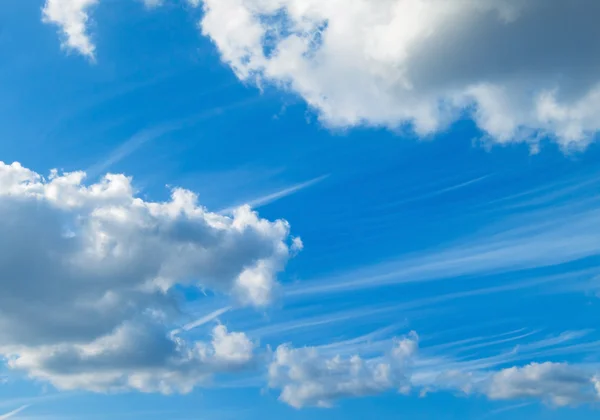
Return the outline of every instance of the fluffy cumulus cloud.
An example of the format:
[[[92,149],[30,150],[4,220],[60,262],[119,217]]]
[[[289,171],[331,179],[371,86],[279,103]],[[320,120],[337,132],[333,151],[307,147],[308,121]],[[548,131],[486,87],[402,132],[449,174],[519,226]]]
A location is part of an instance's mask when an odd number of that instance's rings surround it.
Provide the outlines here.
[[[98,4],[99,0],[46,0],[45,4],[42,10],[42,20],[46,23],[50,23],[58,26],[62,39],[62,47],[67,50],[74,51],[87,57],[92,60],[95,60],[95,53],[96,47],[90,37],[89,30],[90,10]],[[164,0],[140,0],[146,7],[150,9],[164,5]]]
[[[218,326],[213,329],[212,341],[188,343],[176,337],[167,337],[161,328],[133,323],[125,323],[109,334],[88,343],[79,344],[67,343],[34,347],[17,346],[7,351],[9,367],[26,371],[31,378],[49,382],[58,388],[70,390],[81,389],[100,392],[134,390],[167,394],[189,392],[198,385],[208,383],[214,374],[233,373],[252,367],[257,357],[254,351],[254,344],[242,333],[231,333],[223,326]]]
[[[486,394],[492,399],[510,399],[539,398],[555,406],[575,405],[587,402],[598,402],[600,387],[597,377],[593,376],[584,369],[565,364],[553,363],[533,363],[523,367],[515,367],[502,370],[494,374],[487,385]]]
[[[224,59],[242,80],[276,84],[298,93],[319,113],[323,122],[333,127],[345,127],[363,124],[397,129],[409,126],[422,136],[438,132],[457,119],[468,116],[474,120],[487,138],[501,143],[525,141],[536,147],[540,138],[550,137],[567,149],[584,148],[600,128],[600,118],[595,111],[600,105],[600,56],[598,49],[600,34],[595,18],[600,12],[600,3],[594,0],[553,1],[541,0],[233,0],[203,0],[204,14],[201,23],[202,32],[214,41]]]
[[[492,400],[537,400],[554,407],[571,406],[600,402],[600,382],[594,367],[572,365],[564,363],[534,363],[497,370],[487,370],[464,368],[448,368],[443,357],[428,358],[418,354],[418,336],[412,332],[409,336],[391,341],[389,353],[382,355],[373,355],[369,358],[356,355],[349,357],[329,353],[329,349],[316,347],[295,348],[288,345],[279,346],[274,353],[269,369],[269,386],[280,391],[280,400],[296,408],[312,406],[326,408],[331,407],[340,399],[373,395],[394,391],[405,395],[415,391],[422,397],[432,392],[449,392],[464,396],[480,395]]]
[[[420,365],[425,367],[414,372],[411,377],[411,382],[415,388],[420,388],[422,395],[432,392],[456,392],[463,395],[482,395],[491,400],[537,400],[554,407],[573,406],[588,403],[596,403],[600,401],[600,383],[597,375],[598,371],[597,367],[590,366],[548,362],[542,363],[533,363],[522,366],[515,366],[498,370],[485,370],[455,367],[448,369],[433,363],[426,361]]]
[[[211,213],[198,205],[196,196],[189,191],[173,190],[171,199],[165,202],[149,202],[135,196],[130,179],[122,175],[107,175],[99,183],[83,185],[85,173],[79,172],[60,174],[54,171],[47,179],[17,163],[9,165],[0,162],[0,276],[0,355],[7,359],[10,367],[27,372],[33,377],[47,380],[62,388],[82,388],[95,390],[136,388],[145,391],[185,391],[216,373],[246,367],[254,362],[254,345],[244,334],[228,332],[223,326],[216,327],[209,342],[187,342],[169,330],[181,315],[175,290],[180,286],[201,288],[228,295],[240,304],[262,306],[269,303],[277,289],[276,276],[299,245],[292,239],[287,221],[265,221],[247,207],[238,208],[231,217]]]
[[[43,10],[43,18],[44,22],[54,24],[59,26],[63,40],[62,43],[63,48],[77,52],[94,60],[95,52],[95,46],[90,39],[87,26],[89,17],[89,10],[97,4],[98,0],[46,0]]]
[[[273,360],[269,368],[270,386],[281,390],[280,400],[296,408],[308,406],[330,407],[337,399],[377,394],[395,389],[404,393],[411,387],[406,374],[417,349],[417,336],[413,332],[410,336],[396,342],[388,354],[379,358],[364,359],[357,355],[347,358],[339,356],[328,357],[320,352],[318,348],[294,348],[287,345],[279,346],[275,352]]]

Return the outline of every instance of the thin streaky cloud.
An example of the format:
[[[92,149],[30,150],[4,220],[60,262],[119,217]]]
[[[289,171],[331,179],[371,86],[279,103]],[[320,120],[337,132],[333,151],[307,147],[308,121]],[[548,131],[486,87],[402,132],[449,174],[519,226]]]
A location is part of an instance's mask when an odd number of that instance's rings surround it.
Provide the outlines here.
[[[214,320],[232,309],[230,306],[227,306],[214,311],[192,322],[188,323],[184,325],[179,329],[174,330],[171,334],[177,334],[182,331],[189,331],[193,329],[197,328],[210,322]]]
[[[441,304],[458,300],[500,293],[511,292],[559,282],[563,280],[573,278],[574,272],[559,275],[549,276],[497,286],[468,290],[406,301],[392,305],[367,308],[357,310],[326,314],[283,322],[249,331],[248,334],[261,337],[273,336],[298,330],[311,328],[313,332],[315,328],[337,323],[360,319],[365,319],[383,321],[389,315],[401,312],[405,314],[409,312],[427,310],[427,308],[439,308]],[[435,351],[444,349],[454,354],[458,352],[503,344],[524,339],[540,332],[540,330],[528,331],[523,328],[487,337],[480,337],[423,347],[429,351]],[[565,337],[561,337],[557,340],[560,344]],[[586,273],[590,270],[585,270],[580,273]]]
[[[441,195],[462,189],[486,180],[493,176],[493,174],[488,174],[452,185],[445,187],[436,189],[432,191],[419,194],[420,191],[414,191],[415,195],[412,195],[408,198],[402,198],[398,200],[389,202],[385,204],[376,207],[377,210],[383,210],[400,206],[405,204],[414,203],[419,201],[437,197]]]
[[[269,336],[276,336],[282,333],[287,333],[294,330],[309,329],[313,329],[320,326],[332,324],[369,316],[377,315],[388,312],[392,312],[401,308],[398,306],[389,306],[387,307],[371,308],[335,313],[329,313],[322,315],[275,324],[248,331],[249,335],[255,336],[263,338]]]
[[[62,392],[54,394],[48,395],[44,395],[29,397],[25,397],[13,398],[1,401],[0,402],[0,408],[4,409],[16,406],[30,406],[41,403],[52,401],[65,399],[75,397],[73,396],[77,395],[72,392]]]
[[[568,343],[572,343],[585,337],[590,332],[586,331],[568,331],[558,335],[528,343],[520,344],[496,355],[479,358],[457,359],[445,363],[441,365],[435,365],[433,370],[440,371],[448,371],[452,370],[465,371],[473,371],[490,369],[505,364],[545,358],[552,355],[563,354],[569,349]],[[594,344],[597,351],[597,342],[587,343],[588,344]]]
[[[145,144],[161,137],[181,127],[177,124],[166,124],[164,125],[151,128],[139,131],[123,143],[117,147],[103,160],[98,162],[87,169],[86,172],[90,177],[94,177],[104,172],[109,168],[127,157],[143,146]]]
[[[362,319],[366,319],[382,321],[388,318],[392,318],[396,317],[398,312],[407,311],[420,308],[419,302],[416,303],[410,302],[393,305],[368,307],[360,309],[344,311],[324,313],[317,315],[269,325],[252,329],[247,327],[247,334],[252,336],[261,338],[278,336],[283,333],[289,333],[300,330],[308,330],[313,334],[319,327],[323,327],[331,324],[352,321],[356,322]],[[395,328],[401,324],[396,323],[395,326],[389,326]]]
[[[347,340],[320,345],[315,347],[321,350],[337,350],[341,348],[347,348],[359,344],[372,344],[380,341],[389,339],[392,334],[396,332],[401,328],[406,327],[406,323],[401,323],[388,326],[366,334],[353,338]]]
[[[491,411],[485,416],[482,418],[486,418],[492,416],[493,416],[510,411],[513,411],[522,408],[530,406],[534,404],[533,402],[528,402],[524,403],[516,404],[496,409]]]
[[[481,204],[482,207],[492,208],[499,211],[503,211],[522,208],[549,203],[558,198],[567,198],[571,197],[576,193],[582,193],[590,192],[595,195],[597,185],[600,180],[600,175],[597,171],[592,174],[589,174],[585,177],[579,177],[573,178],[563,181],[556,182],[499,198]],[[590,189],[586,188],[593,187]]]
[[[312,179],[292,186],[270,194],[260,197],[256,199],[252,200],[248,203],[251,207],[256,208],[269,204],[282,198],[286,197],[304,189],[314,185],[326,179],[331,175],[327,174]]]
[[[521,340],[528,337],[538,334],[542,330],[536,330],[529,332],[516,336],[512,337],[474,344],[462,347],[457,350],[459,352],[464,352],[486,348],[493,347],[499,345]]]
[[[244,203],[255,209],[267,205],[298,192],[323,181],[331,175],[326,174],[301,183],[296,184],[266,195],[247,201]],[[230,213],[240,206],[230,206],[218,212],[224,214]]]
[[[5,420],[11,418],[12,418],[29,407],[29,405],[24,405],[12,411],[2,415],[0,415],[0,420]]]
[[[525,328],[521,328],[513,330],[506,332],[487,336],[483,336],[471,337],[465,339],[448,342],[427,346],[427,349],[434,350],[446,350],[458,347],[464,345],[483,342],[491,340],[497,339],[522,333],[528,329]]]
[[[467,187],[485,180],[491,177],[493,175],[485,175],[463,182],[447,187],[406,200],[403,202],[410,202],[435,197],[440,195]]]
[[[541,330],[535,330],[527,332],[525,328],[520,329],[505,333],[483,337],[476,337],[435,345],[421,347],[425,350],[430,351],[439,351],[443,350],[449,354],[462,352],[475,349],[488,347],[500,344],[504,344],[510,342],[520,340],[532,336],[541,332]]]
[[[184,325],[182,329],[186,331],[196,328],[209,322],[213,320],[227,312],[232,308],[228,306],[215,311],[193,322]]]
[[[469,275],[491,275],[559,265],[600,254],[600,243],[597,238],[598,234],[595,230],[600,222],[600,214],[597,210],[574,211],[555,220],[553,224],[545,217],[536,223],[531,223],[531,219],[519,221],[518,225],[510,227],[498,226],[490,232],[462,243],[455,244],[445,249],[407,257],[402,261],[384,263],[365,269],[360,269],[328,278],[308,281],[287,291],[291,295],[325,294],[364,289],[396,284],[440,280]]]
[[[264,98],[260,96],[258,97],[253,97],[220,107],[215,107],[186,118],[179,119],[171,122],[140,130],[120,145],[115,148],[106,158],[89,167],[86,171],[89,177],[93,177],[102,173],[117,163],[134,153],[144,145],[163,136],[176,131],[187,128],[207,119],[221,115],[225,112],[254,103]]]

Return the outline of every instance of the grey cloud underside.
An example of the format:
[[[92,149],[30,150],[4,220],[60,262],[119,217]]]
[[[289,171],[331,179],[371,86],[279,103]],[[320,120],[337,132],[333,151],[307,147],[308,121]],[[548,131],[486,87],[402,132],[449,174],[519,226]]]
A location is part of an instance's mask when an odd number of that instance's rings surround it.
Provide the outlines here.
[[[489,1],[391,0],[372,2],[358,0],[322,3],[315,1],[229,1],[204,0],[203,33],[212,38],[223,57],[241,79],[275,83],[299,94],[319,113],[323,122],[331,126],[378,125],[395,129],[410,123],[419,135],[427,135],[444,129],[452,122],[464,115],[469,115],[489,138],[497,142],[526,141],[535,146],[541,137],[551,137],[566,148],[583,148],[593,139],[600,126],[600,120],[593,111],[599,103],[599,31],[594,19],[600,10],[600,6],[592,0],[558,1],[529,0],[520,2],[508,0]],[[236,24],[224,25],[234,17]]]
[[[357,397],[379,394],[394,389],[401,390],[410,389],[410,384],[407,373],[417,348],[417,335],[413,333],[408,337],[390,344],[390,350],[380,358],[364,359],[357,355],[347,358],[337,355],[330,358],[315,348],[295,348],[285,345],[278,347],[269,369],[270,387],[281,389],[280,399],[294,407],[299,408],[306,406],[330,407],[340,398]]]
[[[525,141],[537,152],[541,138],[552,138],[565,150],[582,149],[594,140],[600,127],[600,119],[594,110],[600,106],[599,49],[600,31],[595,23],[600,7],[594,0],[553,1],[535,0],[387,0],[376,2],[361,0],[333,0],[329,2],[314,0],[188,0],[192,6],[203,6],[202,33],[213,40],[223,59],[242,80],[273,84],[297,93],[315,110],[326,125],[334,127],[383,126],[396,130],[410,126],[418,135],[425,136],[445,130],[451,123],[465,116],[473,119],[488,140],[501,143]],[[64,47],[94,59],[95,48],[86,25],[98,0],[47,0],[44,9],[44,20],[60,27]],[[148,6],[158,6],[163,2],[147,1]]]
[[[598,71],[600,67],[600,46],[596,41],[600,35],[595,18],[600,12],[600,3],[586,0],[562,1],[549,1],[536,0],[521,2],[523,9],[515,20],[507,22],[500,20],[495,13],[488,13],[474,19],[468,17],[448,28],[442,28],[431,37],[414,46],[409,71],[409,78],[417,89],[437,89],[447,86],[459,88],[470,83],[499,81],[505,83],[522,80],[523,87],[560,85],[559,99],[570,100],[580,97],[598,83]]]
[[[600,402],[600,383],[596,375],[597,369],[592,366],[580,366],[561,363],[535,363],[496,370],[489,368],[477,367],[477,362],[469,367],[469,362],[445,363],[443,357],[430,358],[417,352],[418,337],[413,334],[408,337],[389,343],[388,350],[383,355],[369,357],[332,355],[326,348],[294,348],[282,345],[276,351],[269,370],[270,386],[280,390],[280,399],[296,408],[311,406],[322,407],[331,407],[339,400],[393,392],[405,395],[417,393],[423,396],[430,392],[451,392],[459,396],[482,395],[491,400],[528,400],[539,401],[555,407],[574,406]]]
[[[300,240],[290,237],[289,226],[284,220],[272,222],[260,218],[247,207],[239,207],[230,217],[211,213],[197,204],[195,195],[189,191],[174,190],[169,201],[160,203],[146,202],[136,197],[130,179],[121,175],[108,175],[97,184],[83,185],[84,173],[52,174],[48,180],[16,163],[9,165],[0,162],[0,293],[0,354],[8,360],[9,367],[24,371],[34,378],[46,380],[61,388],[80,388],[98,391],[110,389],[162,392],[186,392],[210,379],[212,374],[239,370],[255,365],[254,343],[243,333],[228,332],[224,326],[214,327],[210,341],[187,341],[171,331],[182,315],[178,300],[172,291],[179,286],[203,288],[229,296],[240,305],[265,306],[274,296],[278,287],[276,277],[292,255],[300,250]]]
[[[204,212],[186,192],[176,192],[170,204],[137,202],[126,179],[116,177],[87,190],[77,178],[61,177],[48,181],[15,165],[2,167],[0,178],[0,217],[7,222],[0,225],[0,265],[0,353],[9,359],[9,366],[62,388],[100,391],[133,389],[150,392],[185,392],[209,380],[214,373],[235,372],[264,363],[249,338],[217,326],[208,340],[189,342],[168,331],[180,309],[168,291],[178,283],[206,287],[247,304],[267,305],[276,290],[275,276],[293,252],[287,223],[262,221],[245,208],[231,218]],[[381,0],[207,0],[189,2],[205,6],[201,27],[241,80],[273,84],[301,95],[327,125],[339,128],[360,125],[383,126],[395,130],[409,123],[420,136],[435,134],[466,114],[494,142],[526,141],[535,147],[541,137],[551,137],[567,150],[585,148],[600,128],[599,30],[595,20],[600,12],[600,4],[593,0]],[[317,348],[299,349],[288,346],[278,348],[270,365],[270,385],[281,392],[281,400],[294,406],[330,406],[340,399],[412,388],[480,394],[496,400],[534,398],[558,406],[598,402],[596,367],[551,363],[533,364],[498,370],[475,367],[433,373],[415,370],[419,357],[415,349],[398,357],[391,342],[390,352],[373,358],[330,355]],[[86,26],[97,0],[46,0],[43,19],[58,26],[65,46],[93,59],[95,50]]]
[[[32,378],[47,381],[60,389],[81,389],[99,392],[133,390],[166,394],[191,392],[195,387],[210,384],[214,374],[240,373],[254,367],[262,358],[255,353],[255,345],[242,333],[230,333],[223,325],[213,328],[212,341],[189,343],[177,337],[168,337],[163,329],[156,325],[136,323],[125,323],[110,334],[87,344],[77,346],[65,344],[32,348],[20,347],[7,354],[11,356],[8,364],[11,368],[26,371]]]
[[[566,364],[548,363],[533,363],[521,368],[508,368],[494,374],[491,378],[487,391],[490,398],[495,399],[541,398],[547,402],[558,406],[596,402],[600,399],[600,383],[597,377],[591,375],[584,369],[570,366]]]
[[[190,327],[177,325],[183,312],[170,290],[180,285],[204,287],[229,296],[240,304],[263,306],[269,304],[277,288],[276,275],[301,247],[301,242],[291,237],[288,224],[283,221],[268,222],[244,206],[227,216],[211,213],[198,205],[191,191],[174,190],[170,201],[157,204],[136,198],[130,180],[122,175],[107,175],[99,184],[83,185],[84,173],[59,174],[53,171],[48,180],[16,163],[11,165],[0,164],[0,276],[0,351],[9,368],[60,388],[96,391],[186,392],[210,383],[216,375],[268,371],[268,385],[279,393],[281,401],[298,408],[309,406],[330,407],[342,399],[389,392],[446,391],[484,395],[491,399],[537,399],[557,406],[596,402],[598,385],[594,367],[547,363],[496,370],[498,363],[511,361],[498,358],[467,363],[430,364],[436,359],[418,352],[416,333],[377,347],[379,354],[350,355],[341,345],[307,348],[281,345],[272,355],[241,332],[230,332],[224,325],[216,325],[205,340],[190,340],[185,333]],[[532,345],[531,349],[562,342],[562,338]],[[212,320],[225,310],[219,310],[206,316]]]

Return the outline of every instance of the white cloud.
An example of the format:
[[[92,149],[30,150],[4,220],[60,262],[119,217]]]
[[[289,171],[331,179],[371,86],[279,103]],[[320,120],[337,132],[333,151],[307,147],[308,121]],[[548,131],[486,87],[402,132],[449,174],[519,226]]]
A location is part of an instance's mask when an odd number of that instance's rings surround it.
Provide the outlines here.
[[[544,0],[330,0],[203,0],[205,14],[201,23],[202,32],[215,42],[223,58],[242,80],[254,80],[258,83],[274,83],[296,92],[318,111],[323,122],[331,126],[345,127],[363,124],[398,129],[410,123],[420,136],[438,132],[465,114],[469,114],[489,137],[497,142],[528,141],[534,148],[539,137],[550,136],[565,148],[583,148],[600,128],[600,119],[594,111],[600,104],[600,79],[597,74],[600,60],[595,47],[600,33],[593,17],[600,13],[600,6],[596,1],[551,2]],[[568,22],[569,30],[555,31]]]
[[[43,10],[43,21],[47,23],[52,23],[59,26],[63,37],[62,47],[67,49],[76,51],[83,55],[88,57],[93,60],[95,56],[95,46],[90,39],[87,26],[89,18],[89,10],[98,3],[98,0],[46,0]]]
[[[5,354],[9,359],[9,367],[27,371],[31,378],[44,380],[63,390],[83,389],[97,392],[133,390],[165,394],[190,392],[195,386],[207,383],[214,374],[235,372],[251,367],[255,359],[254,344],[242,333],[229,333],[223,325],[213,328],[213,339],[208,343],[200,341],[188,343],[180,339],[165,336],[164,331],[156,326],[126,323],[116,329],[113,333],[86,344],[63,343],[56,345],[33,347],[16,347]]]
[[[169,332],[180,314],[177,299],[171,291],[180,285],[197,287],[228,295],[241,304],[264,306],[271,301],[277,290],[276,276],[296,250],[286,221],[271,222],[260,218],[247,207],[241,207],[230,217],[209,212],[198,205],[196,196],[189,191],[175,189],[167,202],[149,202],[135,196],[131,180],[123,175],[107,175],[98,183],[85,186],[83,172],[60,174],[54,170],[48,180],[17,163],[10,165],[0,163],[0,276],[0,354],[8,358],[10,367],[26,370],[32,376],[48,380],[60,387],[96,389],[129,387],[156,391],[186,390],[213,372],[250,363],[253,344],[241,333],[228,333],[222,326],[214,329],[212,343],[188,343]]]
[[[571,406],[600,401],[600,383],[594,366],[574,365],[563,363],[535,363],[496,370],[484,360],[454,361],[444,356],[432,356],[430,351],[424,350],[424,354],[417,354],[418,340],[414,332],[407,337],[390,344],[391,351],[383,355],[372,354],[370,358],[358,356],[341,356],[352,354],[357,350],[351,345],[347,349],[345,344],[329,346],[297,348],[286,345],[279,346],[273,356],[269,371],[270,387],[281,390],[280,400],[296,408],[311,406],[330,407],[339,399],[373,395],[394,391],[406,394],[415,389],[422,397],[433,392],[450,392],[465,396],[481,395],[493,400],[537,400],[556,407]],[[365,346],[363,350],[379,348],[382,342]]]
[[[553,363],[533,363],[522,367],[514,367],[502,370],[493,375],[486,391],[487,395],[492,399],[502,400],[509,399],[538,398],[556,406],[564,406],[600,400],[597,388],[598,382],[595,377],[585,370],[567,364]]]
[[[478,360],[454,363],[444,366],[444,358],[441,364],[435,359],[421,359],[411,378],[412,386],[421,389],[422,396],[430,392],[448,391],[466,395],[482,395],[492,400],[538,400],[555,407],[572,406],[600,401],[600,387],[595,366],[548,362],[542,363],[532,363],[522,366],[515,366],[497,370],[477,368]],[[488,364],[483,360],[483,365]]]
[[[269,369],[270,387],[281,389],[280,399],[293,407],[300,408],[307,406],[329,407],[338,399],[376,394],[394,389],[404,392],[410,386],[405,373],[417,348],[417,338],[414,333],[410,336],[395,343],[389,354],[378,358],[364,359],[357,355],[349,358],[344,358],[338,355],[330,358],[320,352],[318,348],[293,348],[287,345],[279,346],[275,352],[274,357]]]

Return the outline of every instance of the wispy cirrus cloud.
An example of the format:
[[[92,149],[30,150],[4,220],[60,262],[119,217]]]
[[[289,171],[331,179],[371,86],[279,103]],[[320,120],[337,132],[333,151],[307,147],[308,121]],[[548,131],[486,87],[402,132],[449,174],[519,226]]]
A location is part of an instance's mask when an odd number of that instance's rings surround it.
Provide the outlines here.
[[[103,173],[113,166],[131,155],[146,144],[156,140],[166,135],[195,125],[208,119],[218,117],[231,110],[246,106],[261,100],[261,97],[256,96],[221,106],[205,110],[197,113],[191,116],[178,119],[160,124],[147,128],[139,130],[126,140],[116,147],[104,158],[98,161],[86,169],[86,173],[90,177],[95,177]]]
[[[373,288],[389,285],[448,279],[460,276],[490,275],[559,265],[589,257],[600,255],[600,243],[597,239],[600,232],[600,208],[594,200],[588,203],[575,201],[567,205],[525,213],[522,217],[510,217],[505,221],[488,227],[481,234],[440,249],[400,258],[395,262],[388,262],[323,279],[311,280],[290,288],[289,295],[303,295],[332,293]]]
[[[309,180],[286,187],[274,192],[268,193],[259,197],[251,198],[243,202],[253,208],[259,208],[299,192],[323,181],[327,179],[331,175],[327,174],[325,175],[319,176]],[[242,203],[241,203],[236,206],[229,206],[219,212],[225,214],[230,213]]]
[[[16,416],[20,413],[30,407],[28,405],[24,405],[14,410],[9,412],[2,415],[0,415],[0,420],[6,420],[12,418]]]

